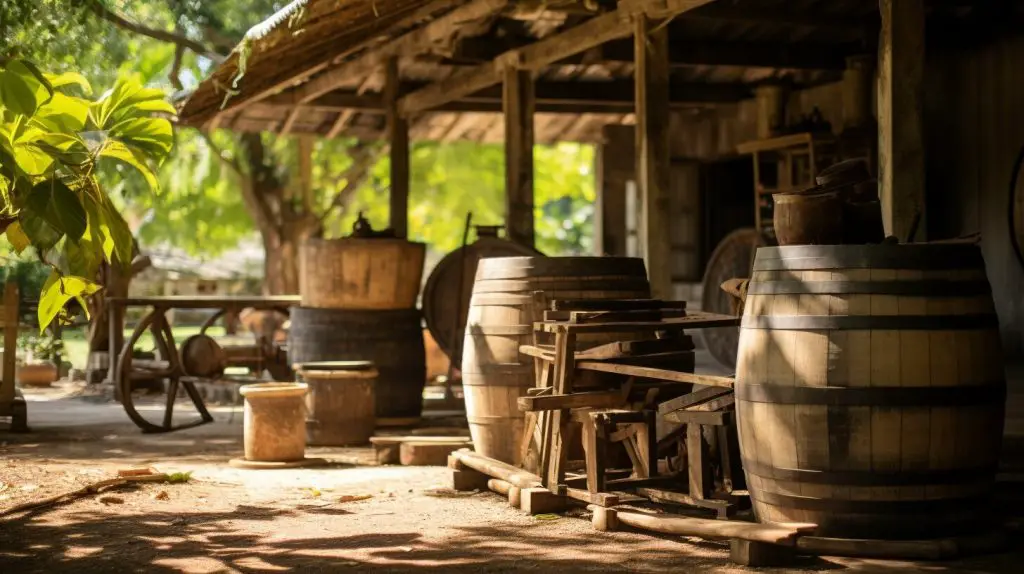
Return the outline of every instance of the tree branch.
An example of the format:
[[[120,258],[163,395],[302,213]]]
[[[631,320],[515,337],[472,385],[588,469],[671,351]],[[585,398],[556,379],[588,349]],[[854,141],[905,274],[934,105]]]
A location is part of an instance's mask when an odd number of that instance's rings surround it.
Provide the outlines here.
[[[377,149],[361,144],[354,150],[355,156],[352,163],[343,173],[339,175],[339,179],[344,179],[347,183],[336,193],[329,206],[320,217],[321,222],[332,212],[339,208],[343,209],[357,189],[365,180],[381,155],[388,152],[388,146]]]
[[[197,130],[210,149],[218,158],[222,162],[232,170],[240,177],[244,177],[247,175],[242,171],[241,166],[237,160],[227,157],[221,149],[221,148],[214,143],[210,135],[206,132],[201,130]]]
[[[182,46],[191,50],[198,55],[208,58],[219,64],[224,60],[223,55],[211,50],[206,46],[179,33],[151,28],[132,21],[120,14],[106,7],[102,0],[87,0],[86,5],[94,13],[101,18],[110,22],[123,29],[158,40]]]
[[[182,66],[184,53],[186,48],[181,45],[177,45],[175,49],[174,57],[171,69],[169,73],[169,79],[175,90],[180,91],[184,89],[184,86],[180,78],[180,74]]]

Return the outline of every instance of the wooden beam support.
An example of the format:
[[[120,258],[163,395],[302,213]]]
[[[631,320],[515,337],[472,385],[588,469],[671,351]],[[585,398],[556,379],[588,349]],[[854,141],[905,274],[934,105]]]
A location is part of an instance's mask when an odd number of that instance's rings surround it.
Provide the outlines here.
[[[761,24],[771,24],[781,26],[803,28],[826,29],[839,32],[852,33],[860,32],[872,19],[872,14],[866,13],[860,18],[837,17],[825,14],[772,7],[761,7],[744,4],[740,5],[733,3],[714,3],[686,14],[682,19],[694,22],[706,22],[710,21]]]
[[[882,24],[879,45],[879,64],[878,83],[879,183],[886,233],[898,237],[901,241],[926,240],[925,177],[925,157],[923,127],[923,93],[925,50],[925,0],[879,0]],[[917,231],[913,238],[909,236],[915,226]]]
[[[670,17],[705,4],[711,0],[621,0],[617,10],[595,17],[556,35],[551,36],[524,47],[506,51],[490,62],[460,71],[447,78],[404,96],[399,105],[400,112],[407,116],[433,109],[501,82],[506,68],[534,71],[612,40],[627,37],[631,34],[630,20],[642,14],[663,18]]]
[[[410,182],[409,128],[407,120],[399,115],[397,106],[399,90],[399,80],[398,57],[393,57],[386,63],[386,77],[384,91],[384,99],[386,107],[386,127],[390,150],[390,209],[389,214],[391,227],[400,239],[408,236],[408,201]]]
[[[642,16],[636,18],[634,36],[636,60],[635,65],[637,182],[642,200],[642,222],[641,245],[651,286],[652,297],[656,299],[671,299],[672,282],[671,277],[671,231],[669,195],[671,157],[669,136],[670,122],[668,49],[668,31],[663,22]]]
[[[353,78],[362,78],[372,73],[393,57],[431,52],[440,44],[446,43],[455,33],[460,25],[489,16],[504,9],[508,4],[508,0],[476,0],[457,8],[419,28],[392,40],[381,46],[369,48],[359,57],[332,68],[311,80],[296,90],[296,96],[302,102],[309,102],[331,91]],[[448,6],[456,4],[451,0],[441,0],[441,4]]]
[[[533,156],[534,136],[534,85],[531,72],[510,68],[505,71],[502,97],[505,127],[506,222],[506,226],[509,240],[531,248],[534,244],[534,160]]]

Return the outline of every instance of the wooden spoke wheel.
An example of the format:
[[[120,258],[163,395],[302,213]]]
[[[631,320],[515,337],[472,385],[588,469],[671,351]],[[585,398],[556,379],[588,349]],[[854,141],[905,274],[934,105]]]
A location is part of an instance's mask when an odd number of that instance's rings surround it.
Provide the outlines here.
[[[259,337],[255,345],[256,351],[262,355],[259,370],[266,369],[276,381],[286,381],[293,380],[294,375],[282,346],[273,340],[274,334],[270,332],[269,336]],[[240,313],[248,309],[257,309],[254,307],[247,307],[239,309],[221,309],[207,319],[201,327],[199,334],[204,334],[220,320],[226,316],[228,312],[234,310]],[[281,314],[286,318],[290,317],[289,307],[271,307],[262,310]]]
[[[121,401],[130,419],[145,433],[163,433],[202,425],[214,421],[192,380],[185,378],[171,329],[166,319],[164,309],[156,308],[143,318],[136,327],[131,337],[122,348],[115,373],[117,387],[120,393]],[[136,381],[163,380],[162,400],[153,404],[137,405]],[[142,360],[133,358],[133,352],[141,337],[147,330],[152,334],[157,352],[158,360]],[[177,399],[183,389],[199,417],[181,422],[175,420],[174,410],[182,406]]]
[[[704,311],[725,314],[732,314],[732,296],[721,290],[720,285],[728,279],[749,277],[756,248],[766,244],[760,233],[754,228],[741,228],[732,232],[721,241],[710,256],[705,272],[703,282],[702,307]],[[700,333],[708,350],[714,359],[727,368],[735,369],[739,338],[739,327],[701,329]]]

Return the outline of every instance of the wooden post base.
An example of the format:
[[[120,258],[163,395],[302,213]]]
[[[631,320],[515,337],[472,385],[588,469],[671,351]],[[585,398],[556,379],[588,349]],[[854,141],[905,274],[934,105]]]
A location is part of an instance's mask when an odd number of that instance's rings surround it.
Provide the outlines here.
[[[457,491],[472,491],[477,490],[482,491],[488,489],[488,476],[472,469],[450,469],[451,483],[451,489]]]
[[[521,498],[521,504],[520,508],[528,514],[532,515],[552,513],[564,511],[568,508],[569,504],[566,497],[555,494],[545,488],[530,488],[522,489],[520,494]]]
[[[610,508],[606,508],[598,506],[591,506],[593,512],[592,523],[594,529],[602,532],[617,531],[619,526],[617,510]]]
[[[790,546],[783,546],[761,542],[733,538],[730,542],[730,558],[732,562],[741,565],[753,567],[786,566],[791,564],[796,556],[794,548]]]

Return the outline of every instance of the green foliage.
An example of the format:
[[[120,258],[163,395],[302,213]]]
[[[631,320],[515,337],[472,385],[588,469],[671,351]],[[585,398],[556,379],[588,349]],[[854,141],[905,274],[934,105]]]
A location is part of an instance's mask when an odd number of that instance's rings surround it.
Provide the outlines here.
[[[170,152],[174,140],[169,120],[153,114],[174,114],[174,108],[164,100],[163,91],[143,87],[131,79],[119,79],[112,88],[94,101],[73,94],[90,94],[90,84],[79,74],[46,75],[28,61],[14,60],[5,63],[0,73],[0,223],[13,249],[20,254],[30,245],[53,270],[42,290],[39,312],[41,330],[63,311],[65,304],[74,297],[86,309],[84,298],[99,289],[94,282],[101,261],[127,266],[132,259],[133,237],[124,219],[114,207],[97,176],[97,170],[107,162],[131,167],[156,189],[156,168]]]
[[[27,350],[31,355],[32,359],[51,362],[55,362],[58,358],[64,354],[64,345],[63,340],[48,330],[38,334],[26,334],[19,337],[18,348]]]

